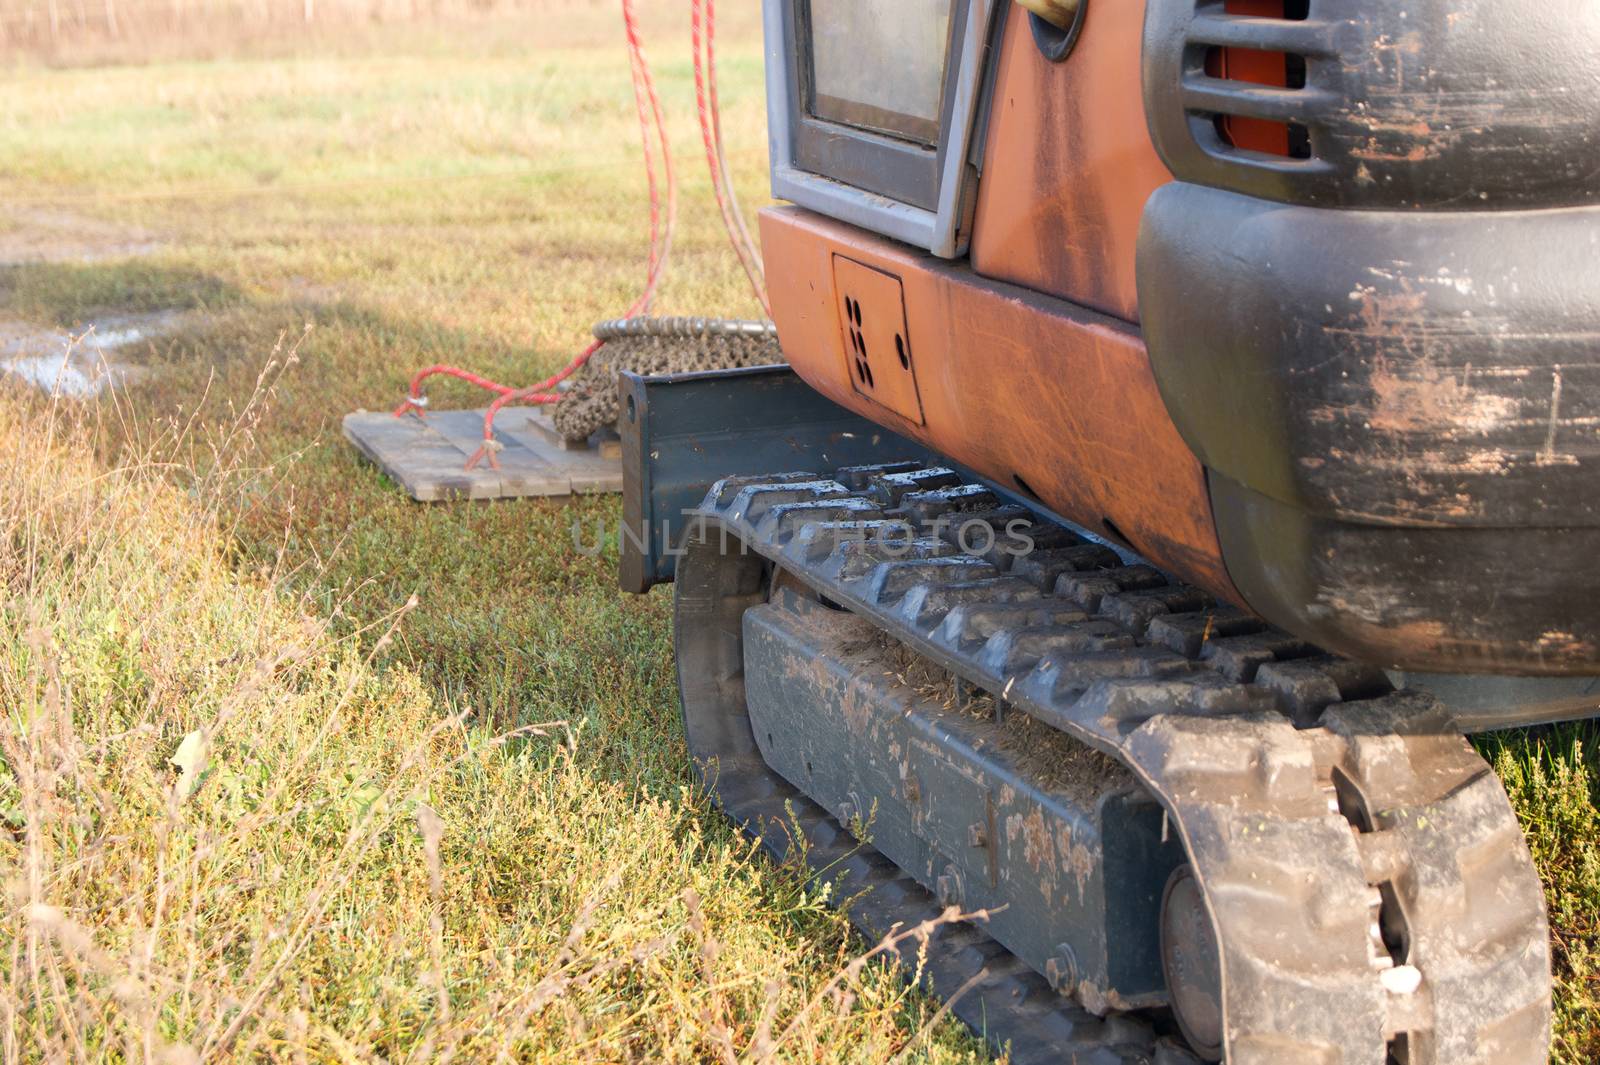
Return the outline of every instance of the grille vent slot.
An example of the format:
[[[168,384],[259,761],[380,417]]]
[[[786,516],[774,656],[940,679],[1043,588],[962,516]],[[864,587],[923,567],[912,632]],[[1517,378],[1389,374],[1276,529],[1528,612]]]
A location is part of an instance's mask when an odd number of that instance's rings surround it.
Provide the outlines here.
[[[1315,82],[1316,61],[1333,57],[1328,24],[1310,18],[1311,0],[1199,0],[1188,29],[1180,97],[1197,141],[1207,153],[1237,162],[1257,161],[1278,168],[1304,167],[1316,158],[1316,121],[1334,102]]]

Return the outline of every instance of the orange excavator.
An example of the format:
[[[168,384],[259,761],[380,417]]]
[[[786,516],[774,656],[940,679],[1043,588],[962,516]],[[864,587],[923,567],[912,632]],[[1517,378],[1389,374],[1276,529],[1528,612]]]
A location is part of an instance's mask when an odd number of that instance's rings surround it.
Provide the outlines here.
[[[1268,1065],[1503,1065],[1546,1061],[1550,1036],[1550,954],[1542,888],[1501,785],[1464,735],[1600,712],[1600,7],[1574,0],[764,0],[773,207],[759,221],[772,313],[788,366],[621,379],[626,478],[622,584],[633,592],[673,580],[679,681],[690,752],[720,807],[777,853],[809,861],[870,933],[934,922],[924,975],[959,1015],[1022,1061]]]

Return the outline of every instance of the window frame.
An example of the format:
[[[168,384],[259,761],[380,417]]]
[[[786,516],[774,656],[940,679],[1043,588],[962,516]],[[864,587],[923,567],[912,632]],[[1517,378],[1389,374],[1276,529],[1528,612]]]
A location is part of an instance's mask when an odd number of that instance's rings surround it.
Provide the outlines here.
[[[763,0],[773,196],[951,258],[965,254],[974,202],[978,163],[973,141],[979,133],[978,113],[1006,4],[1003,0],[953,0],[938,143],[936,147],[822,119],[809,113],[812,69],[809,29],[810,0]]]

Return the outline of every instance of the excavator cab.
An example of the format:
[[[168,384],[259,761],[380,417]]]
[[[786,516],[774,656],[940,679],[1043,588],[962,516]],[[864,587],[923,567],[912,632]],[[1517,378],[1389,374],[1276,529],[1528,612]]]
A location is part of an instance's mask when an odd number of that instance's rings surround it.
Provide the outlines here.
[[[1600,713],[1600,277],[1599,11],[1575,0],[764,0],[773,207],[760,216],[772,311],[788,368],[623,380],[627,589],[674,579],[680,688],[691,750],[708,790],[754,835],[845,880],[856,921],[871,932],[956,911],[932,949],[927,978],[960,1015],[1028,1060],[1451,1065],[1546,1061],[1550,1034],[1550,957],[1542,890],[1503,789],[1463,733]]]

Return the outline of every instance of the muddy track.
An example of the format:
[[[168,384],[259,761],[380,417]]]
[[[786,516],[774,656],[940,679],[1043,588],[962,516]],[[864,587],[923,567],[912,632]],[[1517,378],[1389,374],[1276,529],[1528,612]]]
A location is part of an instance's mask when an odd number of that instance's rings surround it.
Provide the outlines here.
[[[1544,1062],[1548,1050],[1550,974],[1542,890],[1501,785],[1430,697],[1392,690],[1383,673],[1323,653],[1070,529],[1043,522],[946,471],[892,466],[724,480],[711,491],[678,572],[677,609],[680,679],[692,752],[726,811],[781,855],[803,838],[813,868],[847,872],[852,888],[872,887],[850,912],[870,934],[941,912],[929,886],[854,840],[831,811],[803,796],[763,761],[745,716],[742,615],[769,599],[772,573],[788,573],[970,685],[1122,763],[1162,805],[1185,849],[1220,944],[1225,1046],[1231,1062],[1434,1063]],[[945,929],[927,975],[939,995],[961,993],[953,1012],[1026,1060],[1188,1062],[1165,1011],[1118,1013],[1087,988],[1057,987],[1020,959],[1028,944],[997,942],[978,926]],[[969,532],[1020,529],[1034,549],[1015,555],[987,539]]]

